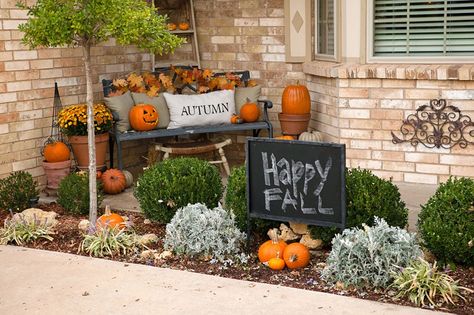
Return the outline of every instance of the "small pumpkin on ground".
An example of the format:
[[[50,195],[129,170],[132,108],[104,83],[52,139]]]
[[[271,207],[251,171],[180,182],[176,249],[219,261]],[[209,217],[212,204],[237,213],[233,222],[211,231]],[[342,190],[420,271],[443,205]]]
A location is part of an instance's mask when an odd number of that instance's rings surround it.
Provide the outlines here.
[[[289,135],[283,135],[275,137],[275,139],[286,140],[293,140],[297,139],[293,136]]]
[[[62,162],[70,159],[70,151],[67,145],[64,143],[60,141],[55,141],[47,143],[44,147],[44,152],[43,150],[44,157],[46,162],[52,163],[57,162]]]
[[[310,258],[310,254],[308,248],[304,245],[300,243],[292,243],[285,247],[283,254],[283,258],[288,268],[292,269],[303,268],[307,266],[309,262]]]
[[[263,263],[268,261],[272,258],[282,257],[281,256],[285,249],[287,245],[283,240],[279,240],[276,228],[271,231],[271,239],[265,242],[259,247],[258,254],[259,261]]]
[[[321,132],[315,131],[314,130],[310,132],[304,132],[299,135],[298,140],[306,141],[323,142],[323,135]]]
[[[113,227],[123,228],[125,227],[125,223],[124,219],[120,215],[116,213],[112,213],[109,205],[106,205],[105,212],[104,214],[97,219],[96,227],[99,228],[115,228]]]
[[[241,107],[239,116],[243,119],[243,121],[248,123],[257,121],[259,117],[260,113],[259,109],[257,105],[258,104],[252,103],[247,97],[247,100],[245,104]]]
[[[153,105],[147,104],[137,104],[130,109],[129,114],[129,119],[131,127],[135,130],[140,131],[148,131],[154,129],[158,124],[159,120],[159,116],[157,111]]]
[[[280,270],[284,269],[285,265],[285,261],[282,258],[276,257],[272,258],[268,261],[268,267],[272,269],[273,270]]]
[[[123,173],[125,177],[126,183],[126,188],[128,188],[132,186],[133,184],[133,176],[131,172],[127,170],[122,170]]]
[[[103,189],[105,193],[110,194],[117,194],[121,192],[125,189],[126,185],[126,181],[125,176],[122,171],[121,171],[117,169],[109,169],[102,174]]]

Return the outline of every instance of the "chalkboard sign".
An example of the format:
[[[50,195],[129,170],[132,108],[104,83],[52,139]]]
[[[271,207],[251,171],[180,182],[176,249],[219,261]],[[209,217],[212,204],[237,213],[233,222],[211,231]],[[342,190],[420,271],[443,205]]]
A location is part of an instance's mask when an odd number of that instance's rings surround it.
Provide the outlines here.
[[[292,140],[288,141],[264,138],[248,138],[246,143],[247,165],[247,175],[248,217],[260,218],[281,221],[290,221],[322,226],[332,226],[344,228],[346,215],[345,202],[345,146],[341,144],[310,142]]]

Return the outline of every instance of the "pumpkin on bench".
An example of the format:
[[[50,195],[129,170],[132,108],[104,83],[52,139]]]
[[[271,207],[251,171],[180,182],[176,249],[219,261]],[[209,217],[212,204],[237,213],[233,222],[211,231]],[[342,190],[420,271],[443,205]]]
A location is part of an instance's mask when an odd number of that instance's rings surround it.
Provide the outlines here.
[[[267,100],[258,100],[262,88],[254,81],[249,79],[249,71],[245,71],[230,73],[213,73],[209,70],[167,68],[158,73],[130,74],[126,79],[102,80],[106,105],[110,108],[113,114],[115,124],[110,133],[110,163],[113,167],[114,144],[117,148],[118,169],[123,169],[122,154],[122,142],[126,141],[195,134],[252,130],[253,136],[257,136],[261,130],[267,130],[268,136],[272,137],[273,129],[268,117],[268,109],[272,107],[272,102]],[[236,118],[239,114],[245,116]]]

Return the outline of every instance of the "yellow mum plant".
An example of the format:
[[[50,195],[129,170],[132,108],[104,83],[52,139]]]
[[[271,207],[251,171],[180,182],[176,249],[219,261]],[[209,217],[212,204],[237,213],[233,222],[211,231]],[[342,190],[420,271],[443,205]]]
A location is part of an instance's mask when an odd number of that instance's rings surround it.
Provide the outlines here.
[[[63,108],[58,114],[58,126],[63,133],[68,136],[76,136],[87,135],[87,104],[75,104]],[[94,124],[95,134],[102,134],[107,132],[112,128],[113,118],[109,109],[103,104],[94,104]]]

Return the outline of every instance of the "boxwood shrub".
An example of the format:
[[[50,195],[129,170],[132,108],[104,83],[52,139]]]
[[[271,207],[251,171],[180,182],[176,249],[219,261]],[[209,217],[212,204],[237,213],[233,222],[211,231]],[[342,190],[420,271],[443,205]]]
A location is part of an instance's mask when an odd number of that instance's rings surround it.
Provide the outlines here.
[[[147,218],[163,223],[169,223],[177,210],[189,204],[202,203],[211,208],[216,207],[223,194],[223,187],[218,169],[207,161],[189,157],[181,157],[173,159],[167,159],[148,168],[138,180],[134,193],[139,202],[141,208]]]
[[[435,193],[422,208],[418,220],[418,227],[422,240],[424,246],[430,251],[440,260],[445,263],[457,263],[470,266],[474,266],[474,180],[467,178],[450,178],[448,181],[440,185]]]
[[[30,199],[34,199],[39,197],[39,192],[37,188],[37,185],[30,173],[23,171],[17,171],[12,173],[7,177],[3,179],[0,179],[0,209],[9,210],[11,209],[14,212],[20,212],[30,207]]]
[[[391,226],[404,228],[408,220],[408,210],[402,200],[397,186],[390,181],[378,177],[368,170],[363,169],[351,169],[346,171],[346,209],[347,213],[346,220],[346,228],[361,227],[363,223],[371,226],[373,225],[375,216],[383,219]],[[320,227],[312,226],[310,229],[312,237],[316,239],[322,239],[325,244],[329,245],[334,235],[341,231],[336,228]]]
[[[74,214],[88,214],[90,205],[89,184],[88,172],[81,172],[79,173],[71,173],[59,182],[58,193],[57,191],[58,197],[57,202],[68,212]],[[102,186],[102,182],[97,180],[97,202],[99,206],[103,199]]]
[[[246,170],[245,166],[242,166],[233,168],[228,179],[227,189],[225,199],[225,208],[234,213],[237,227],[243,232],[247,232],[247,207],[246,186],[247,188]],[[266,233],[268,229],[279,225],[279,223],[274,221],[259,219],[251,219],[252,229],[260,233]]]

